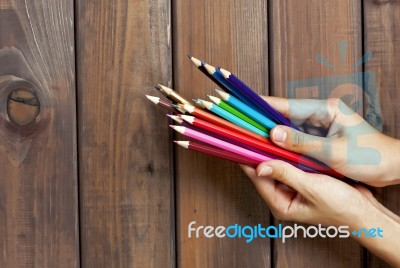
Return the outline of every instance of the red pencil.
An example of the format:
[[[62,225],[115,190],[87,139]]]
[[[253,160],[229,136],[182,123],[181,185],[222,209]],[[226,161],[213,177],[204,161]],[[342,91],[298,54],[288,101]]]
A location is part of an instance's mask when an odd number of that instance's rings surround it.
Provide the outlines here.
[[[198,128],[204,129],[208,131],[240,142],[251,146],[274,155],[284,159],[288,160],[293,163],[308,167],[317,171],[323,173],[339,178],[343,178],[343,175],[340,174],[331,169],[326,166],[313,161],[298,154],[284,149],[276,146],[267,140],[267,142],[260,142],[260,141],[230,130],[221,127],[213,124],[201,119],[192,116],[182,115],[180,117],[187,122]]]
[[[221,158],[232,161],[238,163],[253,167],[256,168],[259,163],[259,162],[239,155],[226,151],[212,147],[192,142],[186,141],[173,141],[184,148],[196,151],[203,153]]]
[[[268,142],[268,139],[260,135],[254,133],[236,125],[226,120],[214,115],[210,113],[195,107],[189,104],[184,104],[182,107],[188,112],[193,115],[201,118],[216,125],[226,128],[237,133],[240,133],[247,136],[253,137],[253,138],[263,142]]]

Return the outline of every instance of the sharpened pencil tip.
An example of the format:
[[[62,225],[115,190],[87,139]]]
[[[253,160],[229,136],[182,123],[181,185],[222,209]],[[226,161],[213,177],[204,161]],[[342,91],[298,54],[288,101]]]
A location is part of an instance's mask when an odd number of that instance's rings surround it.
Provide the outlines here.
[[[159,91],[161,90],[161,88],[159,84],[158,84],[154,87]]]
[[[159,98],[158,97],[150,96],[151,95],[146,95],[147,99],[148,99],[152,102],[157,105],[159,101]]]
[[[229,78],[231,75],[232,74],[228,71],[222,68],[220,68],[220,70],[223,75],[225,79],[229,79]]]
[[[204,67],[210,75],[212,75],[216,72],[216,68],[215,67],[210,65],[206,63],[203,64]]]
[[[188,58],[191,59],[192,57],[192,55],[191,54],[187,54]]]
[[[183,120],[179,115],[167,115],[169,118],[180,124],[182,124]]]
[[[185,127],[174,125],[170,125],[170,127],[174,129],[176,131],[182,134],[184,134],[186,129]]]
[[[190,60],[197,66],[195,67],[199,67],[202,66],[203,62],[198,59],[192,56],[191,55]]]
[[[182,147],[188,149],[190,145],[190,142],[188,141],[173,141]]]

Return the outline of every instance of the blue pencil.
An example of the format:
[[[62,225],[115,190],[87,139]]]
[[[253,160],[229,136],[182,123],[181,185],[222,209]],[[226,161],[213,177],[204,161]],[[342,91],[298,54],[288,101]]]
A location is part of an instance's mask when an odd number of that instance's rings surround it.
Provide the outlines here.
[[[255,110],[241,101],[235,97],[227,93],[220,90],[216,89],[216,91],[222,99],[235,108],[265,127],[269,129],[271,129],[277,125],[276,123],[271,120]]]
[[[251,99],[250,99],[241,92],[233,85],[230,82],[225,79],[223,75],[219,69],[204,62],[202,62],[202,64],[209,74],[221,83],[227,91],[234,95],[240,99],[248,105],[252,107],[256,110],[260,110],[259,108],[252,103]]]
[[[200,60],[190,55],[188,55],[189,59],[196,65],[196,67],[210,79],[215,83],[222,89],[229,91],[229,89],[225,87],[222,83],[210,74],[209,73],[205,68],[203,65],[204,63]],[[225,82],[226,81],[225,79],[221,79],[221,81]]]
[[[252,100],[254,104],[255,104],[265,112],[272,119],[278,123],[284,125],[295,128],[297,129],[289,120],[277,111],[271,106],[261,97],[244,83],[238,78],[232,74],[228,70],[220,69],[221,72],[225,79],[234,85],[238,89],[240,90],[243,95],[245,95]]]
[[[201,100],[201,101],[205,108],[216,114],[221,117],[235,124],[252,132],[267,138],[269,137],[269,134],[257,128],[243,120],[234,115],[219,107],[219,106],[207,101]]]

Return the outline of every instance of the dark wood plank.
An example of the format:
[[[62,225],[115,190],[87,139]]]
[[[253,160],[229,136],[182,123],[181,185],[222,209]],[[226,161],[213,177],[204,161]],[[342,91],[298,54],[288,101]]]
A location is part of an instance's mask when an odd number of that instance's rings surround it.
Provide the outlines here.
[[[0,233],[1,237],[0,248],[0,267],[79,267],[79,259],[77,181],[75,89],[73,1],[68,0],[54,1],[4,1],[0,2],[0,164],[1,168],[0,185]]]
[[[364,16],[365,34],[364,36],[365,50],[372,52],[373,57],[370,61],[366,62],[366,70],[375,74],[377,82],[377,86],[378,96],[380,101],[383,120],[383,132],[388,135],[396,138],[400,138],[400,121],[398,117],[400,113],[400,91],[399,93],[400,81],[399,69],[400,61],[400,3],[397,1],[382,1],[364,0]],[[398,215],[400,214],[400,200],[399,196],[400,186],[393,186],[379,191],[379,198],[382,203],[392,211]],[[388,267],[388,265],[370,253],[368,261],[368,267]]]
[[[196,221],[196,225],[226,226],[237,223],[241,225],[269,225],[269,210],[258,195],[248,178],[244,176],[237,165],[182,149],[176,151],[177,238],[178,266],[183,267],[269,267],[271,262],[270,255],[270,241],[266,239],[257,239],[247,245],[244,239],[214,238],[188,238],[188,224],[192,221]],[[174,87],[188,98],[206,98],[206,93],[214,94],[215,85],[191,64],[185,54],[191,53],[196,57],[207,61],[213,65],[221,66],[235,73],[260,93],[267,94],[268,80],[268,44],[267,1],[259,0],[249,2],[244,0],[234,1],[198,1],[176,0],[173,6],[173,29]]]
[[[134,1],[119,0],[107,1],[83,1],[77,0],[77,15],[78,83],[80,172],[82,261],[82,267],[174,267],[173,180],[172,144],[166,116],[145,98],[144,94],[158,94],[153,87],[157,82],[167,84],[171,79],[171,63],[169,22],[170,8],[168,1],[152,1],[148,0]]]
[[[361,42],[361,8],[360,1],[343,0],[335,1],[301,0],[296,1],[282,0],[272,1],[271,14],[272,19],[271,32],[272,44],[270,48],[271,61],[270,68],[272,73],[271,82],[272,95],[302,98],[317,98],[340,97],[350,93],[351,98],[344,98],[352,104],[362,103],[362,92],[357,90],[358,87],[349,85],[338,88],[333,93],[329,79],[320,79],[319,78],[338,75],[348,75],[353,72],[350,68],[361,56],[362,49]],[[276,240],[274,246],[274,265],[278,267],[359,267],[362,263],[362,248],[350,239],[343,240],[303,239],[296,238],[289,241],[284,244]],[[316,59],[316,55],[323,55],[334,66],[335,70],[322,66]],[[342,40],[347,42],[347,53],[342,58],[339,47]],[[362,105],[358,105],[357,112],[362,113]],[[283,223],[291,226],[293,223]]]

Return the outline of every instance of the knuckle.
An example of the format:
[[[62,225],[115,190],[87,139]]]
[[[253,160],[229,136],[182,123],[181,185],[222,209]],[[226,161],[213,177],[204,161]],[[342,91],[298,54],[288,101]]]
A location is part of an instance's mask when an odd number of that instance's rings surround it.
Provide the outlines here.
[[[336,112],[340,110],[340,107],[343,107],[343,105],[347,105],[339,98],[329,98],[327,101],[327,103],[328,109]]]
[[[278,167],[280,168],[276,167],[274,169],[274,176],[275,178],[279,178],[279,181],[286,184],[286,183],[288,180],[288,175],[289,177],[288,170],[288,169],[283,166]],[[284,163],[281,164],[284,165]]]
[[[336,108],[334,107],[339,107],[342,102],[343,101],[339,98],[329,98],[327,101],[329,107]]]
[[[305,136],[297,132],[294,132],[292,136],[292,145],[294,149],[301,149],[303,146],[305,141],[304,137]]]
[[[291,216],[289,215],[288,211],[284,211],[275,209],[271,209],[271,212],[274,217],[279,220],[291,220]]]

